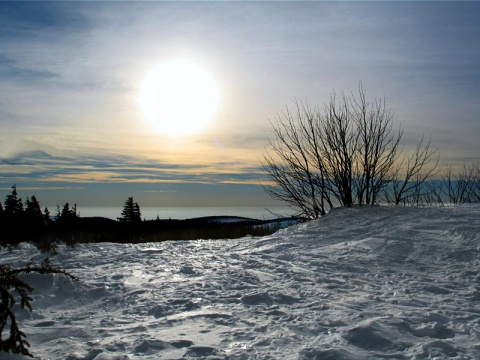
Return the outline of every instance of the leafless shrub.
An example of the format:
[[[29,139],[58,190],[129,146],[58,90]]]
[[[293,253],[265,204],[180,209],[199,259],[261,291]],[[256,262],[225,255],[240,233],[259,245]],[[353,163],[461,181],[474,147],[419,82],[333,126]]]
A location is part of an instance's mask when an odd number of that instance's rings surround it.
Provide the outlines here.
[[[279,114],[272,124],[274,136],[270,141],[271,149],[263,157],[263,169],[271,184],[264,185],[266,192],[273,198],[284,201],[297,210],[299,215],[314,218],[324,215],[336,203],[348,207],[355,203],[372,205],[379,202],[382,194],[393,186],[394,195],[389,194],[387,200],[397,204],[407,201],[414,194],[415,186],[419,186],[435,173],[436,164],[429,170],[425,169],[434,158],[436,151],[430,149],[430,141],[426,142],[421,138],[413,155],[402,155],[401,141],[403,134],[402,129],[394,130],[393,125],[393,112],[386,105],[384,99],[376,99],[372,102],[367,101],[366,93],[360,83],[358,96],[341,94],[339,98],[333,93],[329,102],[323,109],[313,108],[307,103],[296,101],[294,114],[288,110]],[[404,176],[402,181],[397,179],[400,173]]]
[[[451,204],[460,204],[465,203],[480,202],[480,164],[474,164],[470,165],[464,164],[463,168],[456,175],[450,166],[446,169],[443,175],[443,182],[441,185],[441,190],[446,198],[446,201]]]
[[[415,205],[423,198],[428,196],[432,189],[425,185],[428,179],[437,174],[437,168],[439,160],[439,156],[436,150],[431,150],[431,138],[427,142],[423,136],[418,143],[412,154],[404,154],[398,162],[393,166],[392,177],[390,181],[390,185],[385,192],[385,196],[388,203],[392,203],[396,205],[404,204]]]

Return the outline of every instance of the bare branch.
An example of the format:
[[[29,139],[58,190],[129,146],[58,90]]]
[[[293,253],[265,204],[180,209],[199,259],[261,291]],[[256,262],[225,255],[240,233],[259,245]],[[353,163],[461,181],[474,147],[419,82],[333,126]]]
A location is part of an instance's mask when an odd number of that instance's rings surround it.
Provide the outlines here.
[[[393,125],[393,112],[386,106],[385,99],[376,99],[372,102],[367,101],[365,90],[360,82],[358,96],[332,93],[330,100],[323,109],[313,108],[306,102],[295,101],[295,111],[291,112],[288,108],[277,116],[276,121],[272,125],[274,136],[270,141],[271,151],[264,156],[263,170],[274,185],[264,187],[268,194],[274,198],[286,202],[307,217],[316,218],[326,213],[336,200],[341,206],[351,206],[355,201],[359,204],[376,204],[382,193],[388,201],[396,204],[427,201],[427,196],[433,197],[423,184],[435,174],[438,161],[437,151],[430,148],[431,140],[425,141],[423,136],[412,155],[403,155],[401,144],[403,132],[400,126],[397,131]]]

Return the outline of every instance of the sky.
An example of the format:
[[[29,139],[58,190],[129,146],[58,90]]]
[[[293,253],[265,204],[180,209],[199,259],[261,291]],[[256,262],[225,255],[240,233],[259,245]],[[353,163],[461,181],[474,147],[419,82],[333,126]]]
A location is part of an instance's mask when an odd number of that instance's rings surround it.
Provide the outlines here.
[[[424,135],[432,137],[432,145],[439,150],[443,165],[456,165],[479,160],[480,149],[480,2],[94,2],[16,2],[0,1],[0,200],[17,185],[21,197],[36,195],[42,204],[51,206],[68,202],[84,206],[121,206],[130,195],[142,206],[271,206],[280,204],[268,198],[260,184],[267,180],[261,169],[261,159],[269,147],[268,138],[273,136],[270,121],[298,99],[320,106],[329,101],[332,92],[356,92],[361,81],[369,99],[384,98],[394,112],[394,123],[403,126],[405,144],[413,144]],[[178,59],[186,59],[207,70],[217,84],[219,96],[217,109],[206,129],[190,135],[171,137],[152,128],[141,111],[138,98],[142,81],[149,72],[159,64]]]

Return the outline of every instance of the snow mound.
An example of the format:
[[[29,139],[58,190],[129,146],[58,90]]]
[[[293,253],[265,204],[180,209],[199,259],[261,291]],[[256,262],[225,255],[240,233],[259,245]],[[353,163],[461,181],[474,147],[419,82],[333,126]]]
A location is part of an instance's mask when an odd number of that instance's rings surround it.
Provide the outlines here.
[[[84,244],[73,248],[62,248],[54,263],[80,277],[83,282],[77,283],[58,275],[29,275],[28,279],[35,289],[33,313],[19,312],[20,324],[32,345],[31,349],[39,359],[171,359],[190,358],[215,359],[480,359],[480,205],[443,208],[363,207],[334,210],[322,219],[293,226],[267,237],[214,241],[207,240],[140,244]],[[19,264],[43,258],[32,246],[24,245],[12,252],[1,250],[2,261]],[[23,357],[4,354],[1,359],[19,359]]]

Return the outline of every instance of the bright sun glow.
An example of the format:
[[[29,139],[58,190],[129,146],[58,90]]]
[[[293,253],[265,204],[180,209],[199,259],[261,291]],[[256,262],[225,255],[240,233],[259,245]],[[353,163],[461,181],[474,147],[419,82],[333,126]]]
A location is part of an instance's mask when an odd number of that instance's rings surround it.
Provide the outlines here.
[[[154,129],[166,134],[175,136],[191,134],[195,133],[206,127],[211,120],[217,108],[219,95],[217,87],[214,80],[206,70],[189,61],[184,60],[168,62],[160,65],[147,74],[141,85],[139,97],[140,106],[145,117]]]

